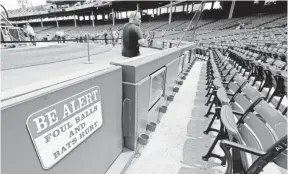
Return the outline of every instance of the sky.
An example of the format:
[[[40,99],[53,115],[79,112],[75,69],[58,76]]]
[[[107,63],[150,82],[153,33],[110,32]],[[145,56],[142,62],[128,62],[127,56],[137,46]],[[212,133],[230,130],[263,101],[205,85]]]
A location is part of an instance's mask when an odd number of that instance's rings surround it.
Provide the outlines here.
[[[8,10],[10,10],[20,8],[18,4],[18,0],[0,0],[0,4],[1,4]],[[33,6],[43,5],[46,4],[46,0],[27,0],[31,2]]]

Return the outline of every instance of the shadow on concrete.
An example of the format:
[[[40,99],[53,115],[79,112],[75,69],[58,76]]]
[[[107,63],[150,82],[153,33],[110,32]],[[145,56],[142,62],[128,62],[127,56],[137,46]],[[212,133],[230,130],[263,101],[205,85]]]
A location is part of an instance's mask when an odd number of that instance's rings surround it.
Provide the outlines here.
[[[211,161],[203,161],[202,158],[207,152],[209,148],[213,141],[213,138],[209,138],[207,135],[207,137],[195,139],[190,138],[185,141],[183,149],[183,159],[182,163],[191,167],[200,168],[211,168],[216,166],[220,166],[221,165]]]
[[[225,173],[217,169],[210,169],[202,168],[204,169],[197,168],[193,168],[181,167],[178,173],[179,174],[223,174]]]
[[[194,105],[197,106],[203,106],[204,107],[206,102],[207,102],[208,99],[204,97],[205,98],[196,98],[194,101]]]
[[[207,136],[202,132],[206,129],[208,122],[209,124],[209,120],[207,119],[201,118],[203,119],[194,120],[190,120],[187,127],[187,136],[195,138],[197,138],[205,136]]]
[[[204,98],[207,93],[207,91],[205,90],[200,90],[196,92],[196,98]]]
[[[208,108],[208,106],[202,106],[200,107],[194,107],[191,113],[191,118],[204,118],[204,116],[207,112]]]

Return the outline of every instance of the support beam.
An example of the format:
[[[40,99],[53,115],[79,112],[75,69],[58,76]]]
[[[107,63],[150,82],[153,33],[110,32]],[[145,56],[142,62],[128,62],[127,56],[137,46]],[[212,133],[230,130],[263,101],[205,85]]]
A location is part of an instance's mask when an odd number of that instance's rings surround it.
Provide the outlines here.
[[[42,29],[44,26],[43,27],[43,22],[42,17],[40,17],[41,23],[41,25]]]
[[[194,12],[194,3],[192,3],[192,12]]]
[[[94,22],[95,18],[93,11],[91,13],[92,23],[92,27],[96,27],[95,26]]]
[[[189,12],[189,5],[191,5],[187,3],[186,6],[186,12]]]
[[[139,12],[139,3],[137,3],[137,12]]]
[[[58,29],[59,27],[59,25],[57,17],[55,17],[56,21],[56,25]]]
[[[113,26],[115,26],[115,15],[114,8],[112,8],[112,16]]]
[[[233,0],[231,5],[230,12],[228,18],[229,19],[231,19],[233,15],[235,5],[236,1],[237,0]]]
[[[210,10],[214,8],[214,4],[215,2],[213,0],[212,5]]]
[[[169,25],[171,23],[172,19],[172,0],[171,0],[170,4],[170,8],[169,19]]]
[[[74,19],[74,26],[77,27],[76,16],[77,15],[73,15]]]

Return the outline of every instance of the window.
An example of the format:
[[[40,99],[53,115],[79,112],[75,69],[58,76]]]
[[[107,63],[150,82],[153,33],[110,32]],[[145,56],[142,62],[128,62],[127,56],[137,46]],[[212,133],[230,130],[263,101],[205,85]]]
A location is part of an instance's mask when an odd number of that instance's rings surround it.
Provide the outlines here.
[[[164,93],[165,83],[165,79],[166,69],[165,67],[150,75],[150,93],[149,108],[150,108],[162,97]]]

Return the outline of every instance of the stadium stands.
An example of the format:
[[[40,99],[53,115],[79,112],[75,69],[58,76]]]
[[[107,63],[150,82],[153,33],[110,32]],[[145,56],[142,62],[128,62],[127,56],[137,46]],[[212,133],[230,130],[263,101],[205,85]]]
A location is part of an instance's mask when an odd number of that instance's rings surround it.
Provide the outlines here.
[[[287,157],[286,147],[281,150],[275,150],[276,147],[287,141],[287,118],[279,112],[277,107],[274,109],[262,92],[258,92],[257,88],[253,88],[253,84],[249,83],[249,75],[245,76],[247,66],[244,61],[248,59],[242,59],[241,66],[234,56],[224,56],[227,48],[222,49],[222,54],[216,47],[215,51],[210,50],[210,56],[207,63],[207,86],[208,94],[211,89],[207,104],[211,102],[209,110],[205,116],[214,115],[208,127],[204,133],[207,134],[211,131],[217,132],[217,135],[206,155],[201,158],[206,161],[212,157],[218,158],[222,161],[222,165],[225,165],[227,159],[227,164],[226,173],[248,172],[253,173],[258,173],[267,165],[272,161],[277,165],[286,169]],[[220,146],[225,154],[224,158],[212,152],[219,141],[221,141]],[[211,128],[216,118],[220,119],[220,129]],[[246,50],[244,54],[254,59],[260,55],[254,54]],[[215,105],[215,113],[210,112],[212,105]],[[234,149],[231,155],[229,149]],[[214,101],[210,101],[212,96]],[[240,150],[235,152],[235,149]],[[248,160],[252,157],[252,160]]]
[[[288,106],[287,87],[287,75],[288,69],[287,56],[288,52],[287,43],[287,12],[279,11],[270,12],[263,9],[242,15],[238,14],[227,20],[227,14],[223,12],[215,17],[195,12],[190,12],[177,13],[169,24],[167,14],[158,14],[153,18],[148,14],[143,15],[140,27],[144,33],[151,31],[155,32],[155,37],[152,41],[152,48],[162,50],[169,48],[167,52],[158,53],[157,62],[153,54],[141,59],[133,59],[132,64],[127,60],[112,63],[113,66],[121,67],[117,73],[123,76],[123,96],[127,95],[138,101],[132,101],[134,114],[145,117],[150,111],[149,122],[156,125],[160,123],[160,118],[166,113],[168,104],[179,90],[196,60],[203,62],[204,68],[199,76],[204,81],[203,98],[205,99],[200,117],[208,122],[207,127],[200,131],[207,135],[217,134],[203,155],[201,160],[208,163],[210,158],[219,159],[227,174],[242,173],[257,174],[267,165],[275,164],[277,168],[287,169],[287,110]],[[105,31],[108,35],[108,39],[112,38],[109,29],[121,31],[128,19],[117,19],[114,26],[111,20],[109,10],[108,17],[100,21],[95,20],[92,27],[91,19],[77,20],[77,27],[71,19],[61,23],[58,28],[53,20],[43,27],[39,27],[39,22],[33,22],[37,40],[43,40],[48,34],[53,41],[56,33],[61,30],[65,31],[71,39],[79,38],[87,34],[92,38],[103,39]],[[170,81],[178,87],[168,89],[171,94],[166,96],[167,90],[163,90],[167,99],[167,105],[160,103],[154,106],[149,104],[142,107],[148,107],[146,115],[142,113],[141,107],[144,102],[140,101],[137,89],[135,93],[129,94],[138,84],[152,86],[152,75],[161,70],[162,66],[169,67],[175,71],[182,68],[179,74],[175,73],[175,79]],[[134,130],[138,129],[136,125],[137,119],[130,125],[119,124],[119,130],[122,125],[125,129],[125,136],[118,136],[123,140],[130,149],[137,151],[139,141],[145,141],[144,145],[147,145],[149,137],[138,140],[135,132],[129,133],[131,125],[135,125]],[[51,9],[46,6],[36,6],[38,7],[25,8],[9,11],[10,17],[20,17],[34,15],[48,14]],[[122,93],[118,96],[121,101],[118,107],[119,110],[124,109],[123,113],[118,113],[120,121],[125,111],[130,117],[130,100],[122,101]],[[84,10],[99,5],[99,2],[93,2],[66,8],[66,10]],[[190,46],[173,49],[181,41]],[[191,17],[197,14],[200,19],[191,21]],[[192,61],[183,67],[188,56]],[[216,148],[222,148],[224,155],[217,152]],[[175,54],[179,63],[182,67],[175,63]],[[139,96],[146,100],[144,92]],[[143,135],[147,128],[139,124],[143,129]],[[108,166],[104,166],[101,171],[107,170]],[[129,77],[129,71],[133,71],[133,75]],[[86,49],[86,44],[82,47],[77,49]],[[164,76],[158,79],[167,80]],[[113,111],[110,107],[105,109]],[[139,74],[144,74],[140,79]]]

